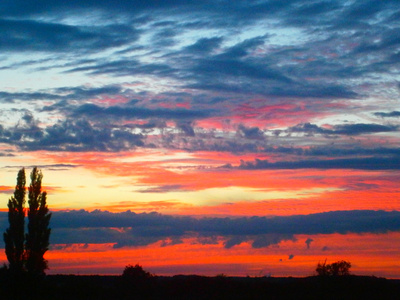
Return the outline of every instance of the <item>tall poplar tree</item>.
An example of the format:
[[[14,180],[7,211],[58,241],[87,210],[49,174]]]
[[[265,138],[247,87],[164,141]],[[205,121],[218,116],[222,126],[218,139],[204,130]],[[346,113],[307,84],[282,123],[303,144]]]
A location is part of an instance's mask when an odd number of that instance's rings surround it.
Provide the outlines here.
[[[3,235],[5,243],[5,250],[7,258],[9,262],[9,268],[11,272],[18,273],[22,273],[24,270],[24,247],[25,207],[24,209],[25,201],[25,196],[26,192],[25,188],[26,180],[24,167],[18,173],[17,178],[17,182],[13,196],[9,199],[8,204],[9,211],[8,212],[9,228],[7,228]]]
[[[46,201],[47,193],[43,191],[41,185],[43,176],[41,171],[36,166],[32,171],[30,176],[31,182],[28,191],[28,202],[29,206],[28,211],[28,232],[26,235],[25,251],[26,249],[26,268],[29,274],[42,275],[48,267],[47,260],[44,259],[44,255],[49,247],[49,240],[51,229],[49,228],[49,224],[51,216]]]

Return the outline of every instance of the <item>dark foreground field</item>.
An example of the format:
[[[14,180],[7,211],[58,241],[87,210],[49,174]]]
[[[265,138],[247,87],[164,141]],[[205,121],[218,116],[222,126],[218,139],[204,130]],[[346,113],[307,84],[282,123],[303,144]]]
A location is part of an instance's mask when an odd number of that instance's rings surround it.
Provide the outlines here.
[[[400,299],[400,281],[381,278],[354,276],[333,277],[281,278],[248,278],[226,277],[181,276],[165,277],[159,276],[144,280],[135,280],[118,276],[90,276],[52,275],[35,281],[29,280],[22,281],[3,276],[0,285],[0,299],[55,299],[59,300],[68,299],[198,299],[344,299]]]

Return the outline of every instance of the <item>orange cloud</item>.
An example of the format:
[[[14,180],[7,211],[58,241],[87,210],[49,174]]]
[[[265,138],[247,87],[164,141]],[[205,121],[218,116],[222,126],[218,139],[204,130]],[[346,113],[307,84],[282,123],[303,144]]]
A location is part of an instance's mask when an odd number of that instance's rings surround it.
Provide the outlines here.
[[[0,186],[0,193],[7,193],[12,194],[14,191],[14,187],[8,186]]]
[[[108,209],[112,211],[122,211],[128,209],[142,211],[155,210],[166,213],[198,215],[278,215],[305,214],[335,210],[369,209],[376,210],[400,210],[399,192],[397,186],[400,179],[397,171],[331,170],[298,169],[294,170],[242,170],[216,167],[232,162],[239,163],[240,159],[248,160],[252,155],[238,155],[212,152],[187,153],[180,151],[158,151],[157,150],[114,153],[37,153],[41,158],[53,163],[62,163],[82,166],[86,170],[92,172],[93,176],[100,179],[112,176],[119,179],[112,184],[114,190],[128,185],[139,195],[135,200],[112,202],[107,203],[107,199],[103,199],[95,208],[100,209]],[[222,198],[225,188],[236,188],[246,190],[246,198],[242,198],[238,195],[228,204],[215,203],[211,206],[198,202],[189,204],[188,192],[191,196],[201,191],[219,189]],[[152,194],[152,201],[142,199],[147,198]],[[173,196],[165,196],[169,192],[174,192]],[[154,192],[151,194],[140,194],[140,192]],[[265,193],[265,198],[260,198],[260,193]],[[53,190],[53,194],[59,193],[59,190]],[[88,210],[93,206],[86,204]],[[74,175],[79,176],[79,172],[75,171]],[[287,197],[281,193],[287,193]]]

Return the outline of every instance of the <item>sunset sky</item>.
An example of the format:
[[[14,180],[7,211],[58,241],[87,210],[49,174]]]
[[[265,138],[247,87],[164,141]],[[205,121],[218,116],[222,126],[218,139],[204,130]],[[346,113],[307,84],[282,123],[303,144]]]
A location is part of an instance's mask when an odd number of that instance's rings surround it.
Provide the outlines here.
[[[125,265],[139,263],[148,271],[161,275],[182,274],[260,276],[312,276],[318,262],[349,260],[354,274],[400,278],[400,2],[396,0],[375,1],[305,0],[214,1],[168,0],[159,1],[119,0],[1,0],[0,5],[0,231],[7,229],[7,202],[14,190],[18,170],[24,166],[28,176],[34,165],[42,170],[52,216],[51,249],[46,253],[51,274],[121,274]],[[2,250],[0,262],[7,262]]]

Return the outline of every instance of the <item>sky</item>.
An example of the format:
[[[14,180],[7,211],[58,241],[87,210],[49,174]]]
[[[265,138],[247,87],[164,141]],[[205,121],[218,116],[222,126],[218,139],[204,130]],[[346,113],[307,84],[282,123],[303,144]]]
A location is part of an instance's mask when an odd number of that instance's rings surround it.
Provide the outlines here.
[[[205,1],[71,0],[2,0],[0,5],[0,231],[7,228],[7,202],[14,190],[18,170],[24,167],[28,175],[35,165],[41,169],[51,211],[51,246],[45,257],[49,260],[48,274],[121,274],[125,265],[138,263],[157,275],[194,274],[214,276],[222,273],[234,276],[312,276],[319,261],[350,260],[354,274],[400,278],[400,4],[398,0],[372,1],[314,0]],[[7,262],[3,251],[0,260]]]

